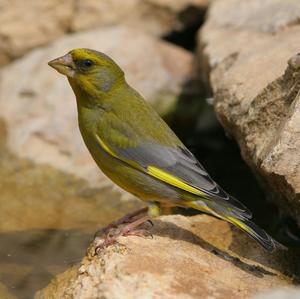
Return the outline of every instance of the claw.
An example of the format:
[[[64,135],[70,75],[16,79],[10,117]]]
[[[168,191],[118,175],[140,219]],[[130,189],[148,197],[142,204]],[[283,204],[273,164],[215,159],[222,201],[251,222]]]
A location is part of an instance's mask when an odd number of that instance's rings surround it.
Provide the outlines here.
[[[150,219],[147,221],[151,224],[152,228],[154,225],[153,221]]]
[[[150,220],[148,215],[142,217],[135,220],[135,221],[128,224],[119,229],[111,230],[108,231],[106,238],[100,245],[96,246],[95,251],[96,256],[100,251],[116,243],[117,243],[117,238],[121,236],[137,236],[144,237],[149,236],[153,237],[151,233],[145,229],[135,229],[138,227],[142,224],[149,221],[153,226],[153,224]]]
[[[135,222],[137,216],[147,213],[148,209],[149,208],[143,208],[134,212],[127,215],[126,215],[118,220],[111,223],[105,227],[100,229],[101,230],[96,231],[94,235],[94,239],[99,236],[103,235],[104,234],[108,234],[110,230],[116,228],[121,225]],[[152,225],[153,227],[153,222]]]
[[[112,245],[117,243],[117,240],[114,238],[106,238],[101,244],[96,246],[95,249],[95,255],[98,255],[100,251]]]

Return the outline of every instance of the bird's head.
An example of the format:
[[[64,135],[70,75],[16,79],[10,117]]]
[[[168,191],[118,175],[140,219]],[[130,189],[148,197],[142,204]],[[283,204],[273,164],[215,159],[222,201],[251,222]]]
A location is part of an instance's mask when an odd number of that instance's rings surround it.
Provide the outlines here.
[[[124,81],[124,74],[120,67],[110,58],[106,55],[100,52],[93,50],[81,48],[71,50],[65,55],[49,62],[48,64],[62,74],[66,75],[77,97],[82,96],[96,97],[110,92],[116,86]]]

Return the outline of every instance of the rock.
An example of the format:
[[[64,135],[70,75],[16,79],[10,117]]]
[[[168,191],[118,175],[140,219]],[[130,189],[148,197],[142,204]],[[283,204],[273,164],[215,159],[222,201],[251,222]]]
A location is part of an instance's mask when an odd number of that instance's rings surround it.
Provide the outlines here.
[[[42,1],[30,0],[26,1],[10,0],[0,0],[0,21],[1,25],[0,30],[0,65],[7,63],[10,60],[22,55],[32,48],[43,45],[52,40],[62,35],[69,30],[69,26],[73,13],[73,4],[74,0],[67,0],[62,2],[58,0],[48,0]]]
[[[274,199],[300,223],[300,158],[298,149],[300,145],[300,102],[298,93],[300,80],[299,69],[300,58],[294,55],[299,51],[300,35],[300,27],[298,23],[300,1],[282,1],[278,0],[262,1],[256,0],[252,1],[228,0],[213,2],[209,11],[207,21],[198,36],[199,47],[198,56],[203,72],[203,77],[210,81],[215,100],[214,104],[217,115],[220,121],[229,135],[236,139],[241,149],[243,157],[253,170],[269,194],[273,195]]]
[[[282,0],[266,0],[262,1],[258,0],[251,1],[250,5],[248,1],[242,0],[215,0],[210,7],[208,22],[212,16],[214,24],[223,27],[235,28],[239,30],[254,31],[265,33],[276,33],[298,24],[298,20],[300,16],[300,2],[296,0],[280,1]]]
[[[49,47],[34,51],[22,59],[3,69],[0,81],[0,116],[5,120],[8,132],[8,144],[11,151],[19,156],[28,158],[38,163],[46,163],[82,178],[88,178],[91,184],[98,182],[98,187],[110,184],[108,180],[103,177],[84,145],[78,129],[75,98],[66,79],[50,68],[47,64],[49,60],[64,54],[71,49],[78,47],[86,47],[95,49],[105,52],[117,61],[124,70],[128,82],[146,97],[156,109],[163,114],[171,110],[186,80],[189,80],[192,64],[192,54],[180,48],[159,40],[136,30],[123,27],[113,27],[64,37]]]
[[[77,1],[76,12],[73,21],[72,27],[74,31],[111,24],[124,24],[135,27],[143,27],[143,31],[159,36],[166,34],[175,30],[181,30],[186,26],[199,22],[210,0],[183,0],[179,1],[165,0],[129,0],[125,1],[119,0],[99,1],[95,0]]]
[[[267,292],[253,297],[253,299],[296,299],[300,298],[300,288],[286,288],[284,289],[280,289],[273,291]]]
[[[156,35],[162,35],[175,30],[179,30],[186,26],[196,23],[202,18],[204,9],[207,7],[209,0],[184,0],[179,1],[143,0],[129,0],[125,1],[119,0],[100,1],[94,0],[82,1],[84,0],[67,0],[62,2],[58,0],[47,0],[43,1],[29,0],[25,2],[16,0],[0,0],[0,66],[9,62],[9,61],[21,56],[32,49],[46,44],[71,31],[75,31],[119,24],[127,24]]]
[[[104,186],[100,186],[96,188],[91,188],[87,182],[70,175],[64,173],[46,165],[37,165],[25,159],[19,159],[6,151],[1,151],[0,156],[0,188],[1,192],[0,203],[2,207],[0,211],[0,216],[2,220],[0,224],[0,233],[15,232],[36,229],[68,229],[92,227],[96,229],[103,226],[127,213],[136,209],[141,206],[142,202],[135,200],[123,201],[123,193]]]
[[[289,268],[285,253],[279,252],[272,254],[263,251],[254,241],[235,229],[231,229],[229,224],[206,215],[200,215],[187,218],[183,216],[175,215],[160,217],[154,221],[154,227],[152,228],[153,238],[129,237],[120,237],[119,243],[101,251],[98,256],[94,255],[95,245],[102,241],[100,239],[91,245],[86,256],[76,270],[73,268],[64,273],[57,276],[47,287],[36,294],[35,299],[66,298],[76,298],[80,299],[89,298],[184,298],[248,298],[254,294],[276,287],[285,286],[291,283],[291,279],[284,275]]]
[[[19,298],[33,298],[33,294],[47,284],[53,276],[64,271],[73,264],[81,259],[95,232],[112,221],[117,219],[141,207],[141,201],[133,200],[125,201],[121,193],[106,187],[92,188],[84,181],[45,165],[37,165],[27,160],[19,158],[8,152],[4,145],[5,128],[0,121],[0,216],[1,220],[0,225],[0,273],[1,281]],[[7,296],[8,292],[0,282],[0,298],[16,298]]]
[[[4,284],[0,283],[0,295],[1,299],[15,299],[18,297],[16,297],[12,294],[11,293]]]
[[[0,204],[2,208],[0,210],[0,241],[3,245],[1,249],[5,248],[6,242],[1,234],[23,232],[24,236],[26,232],[35,234],[34,230],[38,229],[40,230],[55,229],[67,230],[81,228],[89,228],[95,230],[128,213],[142,207],[142,203],[139,199],[127,201],[122,200],[122,193],[110,188],[98,186],[97,188],[91,188],[87,181],[65,173],[54,168],[48,165],[41,165],[35,164],[31,161],[17,157],[8,151],[5,145],[5,128],[0,120]],[[17,239],[21,240],[20,235]]]

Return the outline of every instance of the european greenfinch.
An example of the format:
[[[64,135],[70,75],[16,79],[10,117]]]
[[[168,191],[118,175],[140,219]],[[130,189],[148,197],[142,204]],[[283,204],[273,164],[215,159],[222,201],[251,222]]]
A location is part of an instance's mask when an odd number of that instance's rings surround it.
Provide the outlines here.
[[[49,65],[67,77],[76,97],[77,103],[79,127],[85,143],[95,161],[102,171],[114,182],[122,188],[150,204],[148,212],[151,217],[159,215],[161,206],[176,206],[195,209],[215,216],[231,223],[250,235],[266,249],[270,251],[281,245],[271,237],[262,229],[249,220],[252,216],[250,211],[240,202],[228,194],[212,179],[204,168],[194,156],[184,145],[157,113],[143,98],[140,94],[127,84],[123,71],[113,60],[103,53],[88,49],[73,49],[64,56],[50,61]],[[139,219],[138,224],[144,222]]]

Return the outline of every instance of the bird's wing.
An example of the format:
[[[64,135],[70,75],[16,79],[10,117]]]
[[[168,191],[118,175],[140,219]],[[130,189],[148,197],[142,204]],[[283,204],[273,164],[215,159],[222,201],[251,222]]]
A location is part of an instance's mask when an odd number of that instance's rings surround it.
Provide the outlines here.
[[[125,143],[126,137],[119,132],[120,136],[116,139],[122,139],[122,146],[117,145],[112,139],[108,137],[104,139],[100,137],[96,132],[95,135],[99,145],[109,154],[122,161],[167,184],[198,196],[213,199],[224,206],[235,210],[247,218],[251,218],[251,212],[242,204],[234,198],[229,195],[212,180],[204,168],[189,150],[182,144],[174,146],[167,146],[156,143],[152,143],[148,141],[135,143],[134,140],[128,140],[128,145]],[[131,137],[134,137],[134,132],[132,132]],[[116,132],[110,136],[116,136]],[[126,135],[129,133],[127,128]]]

